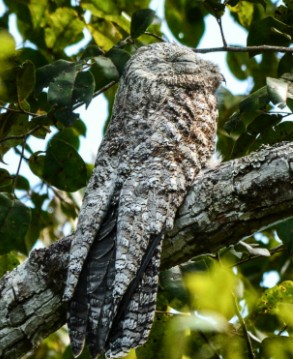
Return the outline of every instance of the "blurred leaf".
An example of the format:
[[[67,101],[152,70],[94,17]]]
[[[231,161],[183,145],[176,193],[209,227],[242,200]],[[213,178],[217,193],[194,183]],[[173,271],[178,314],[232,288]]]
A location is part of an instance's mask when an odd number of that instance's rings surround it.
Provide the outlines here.
[[[48,64],[48,60],[47,59],[41,51],[27,47],[26,47],[19,49],[18,55],[19,59],[22,63],[28,60],[32,62],[36,68],[39,68],[44,66]]]
[[[100,48],[95,45],[89,45],[84,51],[82,54],[81,59],[86,59],[95,57],[101,55],[103,55],[103,53],[100,49]]]
[[[61,140],[69,144],[75,148],[76,151],[77,149],[78,151],[80,142],[79,139],[79,134],[77,130],[76,130],[72,127],[68,128],[66,128],[56,133],[52,138],[52,139],[57,140],[55,139]]]
[[[230,320],[234,314],[234,301],[231,293],[235,290],[236,283],[236,278],[232,271],[227,269],[215,262],[214,263],[213,267],[207,272],[200,273],[186,274],[184,278],[184,282],[188,291],[190,296],[190,300],[193,310],[197,310],[201,312],[215,312]],[[222,283],[226,283],[223,288]],[[221,292],[221,296],[217,295]]]
[[[16,84],[18,97],[18,101],[20,104],[23,100],[27,99],[34,89],[36,80],[35,69],[34,65],[31,61],[27,60],[18,68],[16,78]]]
[[[275,323],[275,330],[285,325],[293,326],[293,281],[285,281],[273,287],[266,290],[259,299],[256,306],[257,323],[258,327],[262,329],[265,325],[265,321],[270,320],[270,316],[273,317],[278,318],[279,324]],[[274,327],[269,329],[273,332]],[[288,311],[291,313],[288,315]],[[286,313],[286,315],[283,314]]]
[[[198,44],[205,30],[204,17],[203,13],[200,7],[196,6],[200,3],[195,3],[191,0],[187,0],[178,2],[177,0],[165,0],[165,16],[168,26],[172,33],[178,41],[185,45],[192,47],[196,47]]]
[[[264,87],[260,89],[251,94],[241,102],[240,102],[239,106],[240,112],[250,112],[261,109],[265,108],[266,106],[269,102],[269,98],[268,94],[267,89],[268,88]]]
[[[279,77],[285,73],[293,73],[293,55],[289,53],[285,54],[285,56],[284,54],[279,63],[278,72],[278,77]]]
[[[281,79],[277,79],[269,77],[267,77],[267,90],[270,97],[270,99],[274,104],[280,106],[278,107],[283,108],[287,105],[286,104],[288,89],[288,83],[284,81]]]
[[[72,104],[81,102],[84,103],[86,108],[88,107],[93,97],[95,88],[95,80],[93,75],[90,71],[86,71],[84,72],[80,72],[78,73],[74,84],[74,88],[72,98]]]
[[[61,108],[53,112],[53,116],[58,126],[58,122],[65,126],[66,127],[73,126],[79,119],[79,114],[72,112],[72,110],[66,107],[65,108]]]
[[[238,22],[245,28],[248,29],[251,24],[253,17],[253,15],[254,7],[252,3],[247,1],[240,1],[235,4],[235,5],[230,2],[232,1],[229,1],[229,3],[228,7],[231,12],[237,15]]]
[[[255,21],[251,26],[249,32],[247,40],[247,46],[256,46],[265,44],[268,45],[285,46],[289,45],[292,33],[292,29],[287,25],[276,19],[270,16],[259,21]],[[253,53],[253,56],[257,54]]]
[[[227,63],[231,71],[234,75],[234,76],[240,80],[244,80],[247,79],[248,73],[248,67],[246,64],[248,61],[248,54],[245,53],[229,52],[226,54]]]
[[[60,107],[66,107],[71,108],[74,103],[74,93],[76,85],[77,77],[80,70],[76,67],[70,67],[70,71],[62,72],[56,76],[49,86],[48,95],[48,102],[52,105],[56,105]]]
[[[11,56],[13,56],[15,52],[15,41],[13,37],[7,30],[1,29],[0,32],[0,50],[1,48],[0,55],[0,63],[7,60],[11,59]],[[3,71],[0,67],[0,73]]]
[[[291,218],[289,219],[277,224],[275,227],[276,230],[279,237],[282,241],[290,253],[293,253],[293,218]]]
[[[91,67],[91,71],[95,79],[96,87],[95,89],[96,91],[103,87],[107,84],[112,81],[117,81],[119,78],[119,73],[116,67],[110,59],[103,56],[99,56],[95,58],[95,62]]]
[[[36,87],[35,91],[37,95],[43,88],[48,87],[51,82],[57,77],[61,74],[66,72],[71,73],[75,71],[76,64],[72,62],[67,61],[63,60],[57,60],[57,61],[51,64],[46,65],[37,70],[36,75]]]
[[[137,38],[144,33],[151,24],[152,23],[155,16],[155,12],[153,10],[149,9],[142,9],[135,11],[132,16],[131,23],[130,34],[133,39]]]
[[[122,75],[124,68],[129,59],[130,59],[131,55],[126,51],[125,50],[113,47],[106,55],[109,59],[110,58],[113,63],[118,71],[120,76]]]
[[[163,314],[158,313],[155,317],[154,321],[148,341],[142,346],[136,349],[137,359],[146,359],[155,358],[166,359],[170,359],[169,353],[169,349],[164,343],[168,334],[168,328],[171,318],[169,314]]]
[[[35,174],[43,179],[50,184],[62,190],[66,191],[73,192],[85,186],[87,177],[87,173],[85,164],[82,159],[76,151],[73,146],[63,140],[52,138],[48,144],[46,154],[40,153],[36,153],[30,158],[29,163],[31,169]]]
[[[84,24],[79,17],[77,12],[73,8],[65,7],[58,7],[54,13],[52,13],[47,17],[48,25],[45,29],[45,41],[48,48],[55,51],[62,50],[69,45],[73,44],[79,41],[83,38],[83,32]]]
[[[4,187],[4,190],[7,186],[11,185],[13,178],[9,172],[6,169],[0,168],[0,191],[2,192]]]
[[[293,339],[288,337],[280,336],[272,336],[264,339],[261,344],[260,353],[262,358],[267,359],[292,359],[293,355]]]
[[[16,254],[12,252],[2,255],[0,255],[0,279],[7,271],[11,271],[12,270],[20,264],[19,260]]]
[[[15,199],[12,199],[6,195],[0,193],[0,254],[4,254],[14,250],[20,251],[25,253],[26,251],[24,240],[27,231],[31,220],[31,213],[30,209],[21,202]]]

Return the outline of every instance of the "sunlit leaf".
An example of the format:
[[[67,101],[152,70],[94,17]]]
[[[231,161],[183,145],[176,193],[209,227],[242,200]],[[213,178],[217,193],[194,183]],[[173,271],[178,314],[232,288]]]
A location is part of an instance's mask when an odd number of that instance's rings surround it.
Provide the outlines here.
[[[253,19],[252,14],[253,16],[254,7],[252,3],[247,1],[240,1],[236,3],[238,4],[232,4],[229,0],[229,5],[228,7],[231,12],[236,14],[239,22],[242,26],[248,29]]]
[[[5,272],[10,271],[13,269],[20,263],[18,258],[14,252],[13,252],[1,255],[0,256],[0,278],[2,277]]]
[[[235,290],[236,284],[236,279],[231,270],[225,269],[215,262],[209,272],[196,273],[190,274],[185,276],[184,281],[187,289],[190,295],[190,299],[193,309],[202,312],[215,312],[229,319],[234,315],[234,301],[231,293]],[[225,286],[221,285],[225,282]],[[221,296],[217,295],[221,292]]]
[[[293,357],[293,339],[288,337],[280,336],[272,336],[264,339],[261,344],[261,348],[260,351],[262,358],[267,359],[289,359]]]
[[[0,254],[4,254],[9,252],[13,250],[24,252],[26,251],[24,240],[27,231],[31,220],[31,214],[30,209],[21,202],[15,199],[12,199],[6,195],[0,193]]]
[[[45,29],[45,38],[46,44],[49,49],[54,49],[54,51],[63,50],[66,46],[70,45],[79,41],[83,38],[83,32],[84,24],[79,17],[77,12],[73,8],[63,7],[58,7],[55,12],[50,14],[48,18],[48,25]]]

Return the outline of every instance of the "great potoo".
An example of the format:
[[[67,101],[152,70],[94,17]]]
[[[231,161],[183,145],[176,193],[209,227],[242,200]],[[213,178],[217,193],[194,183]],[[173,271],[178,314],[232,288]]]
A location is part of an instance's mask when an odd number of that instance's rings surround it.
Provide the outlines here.
[[[139,48],[127,64],[121,78],[110,123],[107,132],[98,152],[94,171],[88,184],[71,248],[67,282],[64,298],[69,301],[68,322],[73,352],[76,357],[81,351],[85,341],[93,359],[104,352],[107,358],[115,358],[125,355],[129,350],[145,343],[152,324],[155,310],[161,247],[165,231],[172,228],[175,215],[195,177],[206,163],[214,150],[217,114],[215,92],[222,79],[217,66],[196,56],[192,50],[171,43],[158,43]]]

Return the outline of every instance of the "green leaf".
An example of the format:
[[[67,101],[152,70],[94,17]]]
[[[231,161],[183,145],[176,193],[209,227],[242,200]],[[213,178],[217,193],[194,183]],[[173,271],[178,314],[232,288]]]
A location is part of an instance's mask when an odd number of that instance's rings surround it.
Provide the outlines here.
[[[5,195],[0,193],[0,254],[4,254],[14,250],[20,251],[25,253],[26,251],[24,240],[27,231],[31,220],[31,213],[30,209],[21,202],[15,199],[12,199]]]
[[[146,344],[136,349],[137,359],[148,359],[153,358],[168,359],[170,358],[169,354],[169,348],[165,345],[166,338],[168,334],[171,316],[167,314],[156,314],[152,327],[149,338]]]
[[[52,138],[49,142],[45,156],[43,153],[39,152],[32,155],[29,161],[29,165],[32,171],[38,176],[50,184],[62,190],[73,192],[85,186],[87,177],[87,172],[85,163],[76,151],[73,146],[63,140],[56,138]]]
[[[29,96],[33,91],[35,86],[36,80],[35,68],[33,63],[31,61],[27,60],[18,68],[16,78],[16,82],[18,98],[19,103],[28,98]]]
[[[79,134],[77,130],[76,130],[72,127],[68,128],[66,128],[60,131],[53,136],[52,139],[57,140],[55,139],[61,140],[69,144],[75,148],[75,150],[78,150],[80,142],[79,139]]]
[[[277,79],[269,77],[267,77],[267,90],[270,97],[270,99],[274,104],[280,106],[278,107],[282,108],[286,107],[286,103],[288,91],[288,83],[281,79]]]
[[[75,63],[63,60],[58,60],[52,64],[46,65],[38,69],[36,73],[36,86],[35,93],[37,94],[41,92],[43,88],[44,88],[48,87],[51,82],[62,73],[65,72],[63,73],[69,72],[69,73],[73,72],[76,65]]]
[[[192,47],[196,47],[198,44],[205,30],[204,18],[203,11],[198,5],[191,0],[182,1],[172,0],[166,0],[164,9],[165,13],[165,17],[169,28],[176,39],[185,45]]]
[[[292,253],[293,251],[293,218],[291,218],[289,219],[284,221],[276,225],[275,228],[279,237],[282,241],[286,247],[289,252]]]
[[[86,71],[84,72],[80,72],[78,73],[74,84],[74,88],[72,98],[73,96],[72,103],[76,103],[81,102],[85,103],[87,109],[93,97],[95,88],[95,79],[93,75],[90,71]]]
[[[95,57],[101,55],[103,55],[103,53],[99,47],[95,45],[89,45],[84,51],[82,54],[81,59],[86,59]]]
[[[106,56],[111,59],[119,73],[120,77],[122,75],[124,68],[126,64],[131,57],[131,55],[126,51],[125,50],[113,47],[109,52],[107,52]]]
[[[59,127],[58,125],[62,124],[63,125],[66,127],[73,126],[79,119],[79,114],[72,112],[72,110],[65,107],[65,108],[58,109],[52,114],[56,122],[57,120],[57,127]]]
[[[0,191],[4,188],[8,187],[7,186],[11,185],[13,178],[13,177],[7,170],[0,168]]]
[[[253,15],[254,7],[252,3],[247,1],[240,1],[236,3],[238,4],[232,4],[231,0],[229,3],[228,7],[231,12],[237,15],[237,19],[242,26],[247,29],[249,28],[253,19]]]
[[[6,30],[1,29],[0,32],[0,63],[8,60],[14,55],[15,51],[15,41],[12,35]],[[0,67],[0,75],[2,69]]]
[[[69,45],[73,44],[83,39],[83,32],[84,24],[79,17],[77,12],[73,9],[68,7],[58,7],[55,12],[50,14],[47,19],[48,25],[45,29],[45,41],[48,48],[57,51],[62,50]]]
[[[248,68],[247,63],[249,59],[248,60],[248,55],[245,53],[228,52],[226,56],[227,62],[228,65],[231,71],[234,75],[234,76],[240,80],[246,80],[248,76]]]
[[[282,22],[270,16],[266,18],[259,21],[255,21],[251,26],[249,32],[247,40],[247,46],[256,46],[265,44],[268,45],[285,46],[289,45],[291,37],[292,30],[289,26]],[[255,55],[256,53],[252,54]]]
[[[240,113],[241,112],[252,112],[261,109],[265,108],[265,107],[269,102],[269,98],[267,90],[265,86],[251,94],[239,104]]]
[[[293,55],[289,53],[285,54],[285,56],[284,54],[279,63],[278,72],[278,77],[286,73],[290,73],[293,74]]]
[[[0,256],[0,279],[7,271],[11,271],[12,270],[20,264],[20,263],[17,256],[12,252],[13,253],[8,253]]]
[[[131,23],[131,27],[130,32],[131,36],[133,39],[137,38],[144,33],[151,24],[152,23],[155,16],[155,12],[153,10],[149,9],[142,9],[135,11],[132,16]]]
[[[274,336],[267,337],[262,341],[260,349],[260,353],[262,358],[265,359],[291,359],[293,356],[293,339],[289,337],[281,336],[276,336],[278,335]]]
[[[95,79],[96,86],[95,91],[96,91],[103,87],[112,81],[118,81],[119,79],[119,73],[116,67],[110,59],[106,57],[102,56],[97,56],[99,57],[95,58],[95,62],[91,67],[91,71]]]
[[[71,108],[73,104],[73,95],[75,88],[76,79],[78,74],[79,69],[75,66],[66,71],[62,72],[50,83],[48,93],[48,102],[52,105],[56,105],[59,107],[64,107]]]

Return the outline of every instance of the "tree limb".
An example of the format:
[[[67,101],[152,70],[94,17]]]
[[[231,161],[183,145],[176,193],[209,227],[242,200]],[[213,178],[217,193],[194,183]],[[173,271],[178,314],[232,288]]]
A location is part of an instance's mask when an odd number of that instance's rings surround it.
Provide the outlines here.
[[[249,156],[224,163],[215,170],[206,170],[196,180],[179,211],[173,230],[167,234],[164,243],[162,258],[162,268],[167,268],[186,261],[197,255],[211,252],[233,243],[237,243],[240,239],[268,226],[276,221],[280,221],[293,215],[293,142],[264,149]],[[34,250],[26,261],[11,272],[6,274],[0,281],[0,357],[4,359],[19,358],[36,346],[40,341],[65,323],[65,307],[61,300],[66,272],[71,235],[51,245],[48,249]]]

